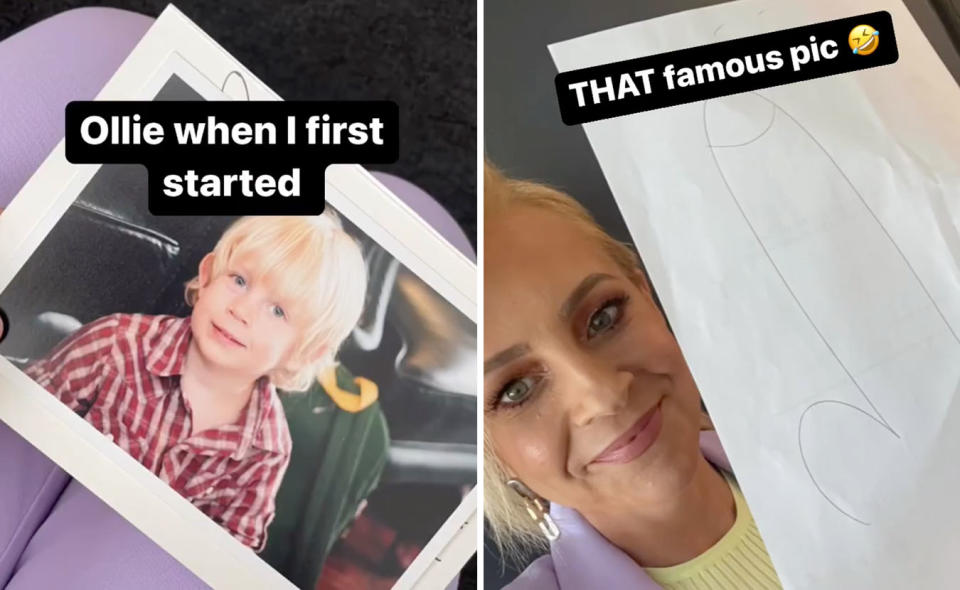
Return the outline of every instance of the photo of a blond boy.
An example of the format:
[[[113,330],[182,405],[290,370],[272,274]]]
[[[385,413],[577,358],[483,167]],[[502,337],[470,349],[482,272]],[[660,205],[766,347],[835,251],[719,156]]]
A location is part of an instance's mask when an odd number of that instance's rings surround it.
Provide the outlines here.
[[[334,212],[314,217],[244,217],[233,223],[199,264],[197,276],[186,284],[185,297],[192,310],[188,317],[118,313],[102,317],[76,330],[44,358],[31,363],[25,372],[243,543],[259,552],[266,544],[266,531],[275,514],[275,497],[290,460],[291,438],[278,392],[306,391],[334,362],[340,346],[359,320],[365,299],[367,272],[359,245],[344,230]]]

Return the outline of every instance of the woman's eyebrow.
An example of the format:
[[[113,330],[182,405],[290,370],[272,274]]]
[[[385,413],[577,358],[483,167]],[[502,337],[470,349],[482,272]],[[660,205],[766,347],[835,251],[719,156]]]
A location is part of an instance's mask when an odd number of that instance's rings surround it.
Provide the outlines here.
[[[485,361],[484,368],[484,374],[486,374],[530,352],[530,346],[525,343],[517,344],[497,353]]]
[[[559,314],[562,320],[568,320],[573,311],[593,288],[599,283],[605,280],[615,279],[614,275],[604,273],[593,273],[584,278],[570,294],[561,307]]]

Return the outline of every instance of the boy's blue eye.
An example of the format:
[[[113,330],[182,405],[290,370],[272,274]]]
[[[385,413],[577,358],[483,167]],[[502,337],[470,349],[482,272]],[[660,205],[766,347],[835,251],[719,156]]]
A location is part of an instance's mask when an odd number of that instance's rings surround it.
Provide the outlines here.
[[[234,274],[236,275],[233,275],[234,283],[238,286],[243,287],[247,284],[245,280],[242,276]]]
[[[283,318],[285,317],[285,313],[283,309],[282,308],[278,306],[274,306],[273,308],[273,312],[274,316],[279,318]]]

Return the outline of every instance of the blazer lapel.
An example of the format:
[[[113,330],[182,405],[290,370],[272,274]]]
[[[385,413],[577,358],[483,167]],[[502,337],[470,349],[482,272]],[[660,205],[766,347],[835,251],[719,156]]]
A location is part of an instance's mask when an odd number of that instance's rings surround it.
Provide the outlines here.
[[[622,551],[604,538],[576,510],[553,504],[550,512],[561,531],[561,536],[551,544],[551,556],[561,590],[581,590],[585,588],[597,588],[605,590],[661,590],[660,586],[653,582],[641,567]]]

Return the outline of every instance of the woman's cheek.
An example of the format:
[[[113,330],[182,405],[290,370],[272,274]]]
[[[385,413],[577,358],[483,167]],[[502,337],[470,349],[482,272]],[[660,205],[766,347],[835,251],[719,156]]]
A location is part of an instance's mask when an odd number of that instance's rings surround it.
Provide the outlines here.
[[[550,456],[551,452],[547,445],[541,441],[524,438],[519,441],[518,450],[523,459],[524,463],[533,467],[538,471],[543,470],[543,467],[551,463]]]
[[[537,482],[562,477],[565,469],[565,457],[560,456],[567,445],[564,441],[557,440],[556,434],[563,430],[559,428],[547,429],[541,424],[520,429],[510,438],[511,452],[515,461],[514,465],[518,474],[525,474],[531,485]]]
[[[638,336],[637,346],[643,347],[637,350],[645,350],[645,363],[649,370],[656,373],[665,374],[671,373],[677,369],[678,365],[682,363],[682,355],[674,337],[667,329],[659,329],[659,326],[651,325]]]

